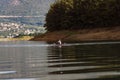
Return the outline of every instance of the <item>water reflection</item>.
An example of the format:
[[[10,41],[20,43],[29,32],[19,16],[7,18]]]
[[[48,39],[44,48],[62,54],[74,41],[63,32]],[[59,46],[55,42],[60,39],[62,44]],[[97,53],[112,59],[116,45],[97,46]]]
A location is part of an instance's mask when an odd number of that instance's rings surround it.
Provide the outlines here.
[[[115,79],[119,80],[120,78],[120,54],[119,56],[120,50],[120,45],[119,43],[105,44],[101,43],[103,44],[87,43],[78,43],[71,45],[73,44],[67,44],[61,47],[56,46],[53,44],[48,44],[44,42],[21,41],[20,41],[16,42],[0,42],[0,80],[98,80]],[[3,48],[2,46],[3,44]]]
[[[46,68],[46,62],[45,62],[47,59],[47,51],[46,47],[32,47],[34,46],[28,47],[21,46],[17,47],[13,47],[13,45],[25,45],[29,43],[27,41],[27,43],[23,41],[24,42],[19,43],[21,42],[10,42],[12,43],[8,42],[9,43],[5,42],[4,44],[2,43],[0,43],[4,45],[3,46],[7,44],[10,46],[8,47],[1,47],[0,50],[0,74],[1,72],[0,77],[1,79],[5,79],[18,78],[31,78],[45,76],[46,73],[47,75]],[[31,46],[32,44],[36,44],[32,42]]]
[[[48,62],[53,64],[48,67],[52,70],[48,73],[51,75],[56,75],[57,73],[57,77],[61,78],[59,79],[61,80],[79,80],[88,79],[92,80],[103,79],[107,79],[114,78],[114,79],[120,75],[120,71],[119,66],[120,68],[120,57],[119,59],[120,45],[118,44],[111,44],[113,45],[105,44],[89,45],[85,45],[85,44],[83,45],[67,46],[61,48],[55,47],[50,48],[51,52],[49,54],[48,58],[53,60],[55,61],[52,61]],[[56,79],[56,80],[60,80],[58,79]],[[92,44],[91,42],[90,44]]]

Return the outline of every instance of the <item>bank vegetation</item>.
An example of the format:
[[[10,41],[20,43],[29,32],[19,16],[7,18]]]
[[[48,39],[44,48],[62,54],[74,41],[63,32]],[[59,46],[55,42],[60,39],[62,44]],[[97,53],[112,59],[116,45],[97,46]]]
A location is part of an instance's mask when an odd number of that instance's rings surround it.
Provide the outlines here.
[[[48,32],[45,34],[38,36],[37,36],[33,39],[32,40],[52,41],[58,41],[56,40],[61,39],[64,41],[70,41],[74,42],[87,41],[104,40],[120,40],[120,0],[56,0],[55,3],[52,4],[46,16],[46,22],[45,27],[47,28]]]
[[[91,28],[91,30],[94,28],[103,27],[120,26],[120,0],[55,0],[57,1],[53,4],[51,6],[46,16],[46,22],[45,26],[46,26],[48,30],[52,31],[57,30],[66,30],[66,29],[68,30],[83,29]]]

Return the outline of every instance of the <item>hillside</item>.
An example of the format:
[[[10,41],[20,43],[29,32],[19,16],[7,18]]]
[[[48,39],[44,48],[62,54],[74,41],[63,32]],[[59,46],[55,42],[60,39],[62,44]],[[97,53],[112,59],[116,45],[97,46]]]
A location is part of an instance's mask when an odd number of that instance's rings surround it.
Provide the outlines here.
[[[29,24],[36,25],[36,24],[38,25],[42,25],[44,21],[44,18],[46,17],[44,17],[47,12],[49,8],[50,4],[54,2],[54,0],[0,0],[0,22],[17,22],[25,24]],[[16,17],[12,18],[2,18],[2,16],[40,16],[42,17],[33,18],[35,17],[30,18],[20,17],[20,18],[18,17],[14,18]]]
[[[89,29],[78,30],[74,30],[70,31],[71,30],[58,31],[48,32],[42,35],[37,36],[30,40],[39,41],[44,41],[51,42],[55,42],[60,39],[65,42],[73,42],[88,41],[96,41],[100,40],[98,41],[107,40],[120,40],[120,27],[111,27],[107,28],[103,28]]]

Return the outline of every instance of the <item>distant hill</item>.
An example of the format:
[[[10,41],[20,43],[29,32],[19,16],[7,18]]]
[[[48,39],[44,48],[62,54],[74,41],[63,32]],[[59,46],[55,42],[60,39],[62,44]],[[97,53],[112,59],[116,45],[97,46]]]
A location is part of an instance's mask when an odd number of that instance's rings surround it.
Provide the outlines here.
[[[28,18],[23,17],[19,18],[0,18],[0,22],[17,22],[27,24],[38,25],[42,25],[44,21],[44,18],[46,17],[44,17],[48,10],[51,3],[52,3],[56,0],[0,0],[0,16],[4,15],[9,16],[9,15],[16,16],[40,16],[42,17]]]

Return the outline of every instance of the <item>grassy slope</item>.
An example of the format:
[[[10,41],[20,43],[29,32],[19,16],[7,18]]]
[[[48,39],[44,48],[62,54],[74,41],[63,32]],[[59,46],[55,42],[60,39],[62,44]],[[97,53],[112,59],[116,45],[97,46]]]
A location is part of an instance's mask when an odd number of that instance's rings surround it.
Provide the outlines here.
[[[34,38],[30,40],[39,41],[45,41],[52,42],[56,41],[60,39],[62,39],[62,41],[69,42],[75,42],[86,41],[90,41],[105,40],[120,40],[120,27],[113,27],[109,28],[102,28],[90,29],[76,30],[69,31],[69,30],[60,31],[48,32],[42,35],[37,36]]]

